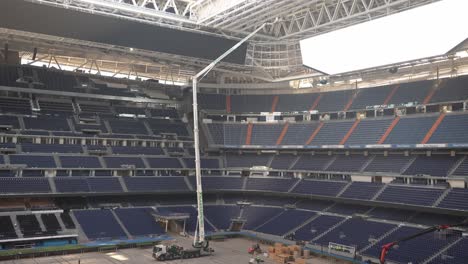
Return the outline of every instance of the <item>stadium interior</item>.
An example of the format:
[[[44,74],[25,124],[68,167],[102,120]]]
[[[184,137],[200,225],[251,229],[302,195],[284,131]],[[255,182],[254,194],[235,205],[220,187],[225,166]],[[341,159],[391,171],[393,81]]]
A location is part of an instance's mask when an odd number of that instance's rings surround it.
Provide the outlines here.
[[[155,244],[181,234],[197,237],[201,212],[207,237],[243,237],[269,243],[298,244],[318,256],[325,256],[333,263],[381,263],[381,247],[434,226],[445,227],[399,243],[388,252],[385,263],[466,264],[468,257],[468,40],[455,44],[452,50],[426,58],[331,75],[303,64],[300,41],[346,27],[439,2],[426,0],[297,0],[293,1],[199,0],[1,0],[0,5],[0,260],[39,256],[44,249],[75,253],[93,251],[97,245]],[[199,110],[194,116],[191,79],[225,51],[247,38],[239,47],[202,77],[196,92]],[[197,199],[197,158],[198,151],[203,193],[202,210]],[[299,256],[295,264],[315,263]],[[17,252],[26,248],[33,250],[30,255]],[[194,119],[199,128],[199,135],[194,133]],[[248,34],[261,28],[253,37]]]

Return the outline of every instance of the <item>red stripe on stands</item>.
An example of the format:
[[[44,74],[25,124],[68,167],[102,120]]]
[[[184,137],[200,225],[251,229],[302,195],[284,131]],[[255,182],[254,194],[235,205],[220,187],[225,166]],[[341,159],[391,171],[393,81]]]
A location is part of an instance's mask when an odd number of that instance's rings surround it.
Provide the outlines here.
[[[395,93],[396,93],[400,86],[401,85],[396,85],[388,95],[385,100],[384,99],[383,105],[387,105],[393,97]]]
[[[232,96],[228,95],[226,97],[226,109],[227,113],[231,113],[231,97]]]
[[[322,98],[322,94],[320,94],[314,101],[312,105],[309,110],[310,111],[315,110],[315,109],[318,105],[321,98]]]
[[[324,124],[322,121],[319,125],[313,132],[310,136],[305,145],[309,145],[313,140],[319,132],[323,126]]]
[[[380,139],[377,144],[383,144],[388,136],[397,124],[399,122],[400,118],[399,116],[395,118]]]
[[[429,141],[433,134],[437,129],[443,120],[446,114],[444,113],[442,113],[435,122],[422,141],[421,144],[425,144]]]
[[[344,111],[350,110],[349,109],[351,106],[354,100],[355,96],[354,94],[353,94],[345,106],[343,110]]]
[[[274,96],[272,104],[271,111],[272,113],[275,112],[279,99],[279,96],[277,95],[275,96]]]
[[[245,145],[250,145],[251,143],[251,139],[253,127],[253,125],[254,124],[250,123],[248,125],[246,138]]]
[[[433,96],[437,90],[440,85],[440,82],[439,84],[435,83],[434,83],[433,87],[426,96],[423,101],[423,104],[428,104],[431,100]]]
[[[288,130],[289,124],[290,123],[286,123],[282,130],[282,131],[276,142],[276,145],[280,145]]]
[[[357,119],[347,133],[340,142],[339,144],[342,145],[344,145],[349,138],[352,134],[360,122],[360,119]]]

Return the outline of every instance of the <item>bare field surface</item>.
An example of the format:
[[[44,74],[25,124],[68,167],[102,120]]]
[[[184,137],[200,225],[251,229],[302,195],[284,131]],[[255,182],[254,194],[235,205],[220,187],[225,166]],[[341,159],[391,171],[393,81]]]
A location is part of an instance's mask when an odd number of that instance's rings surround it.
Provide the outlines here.
[[[235,238],[222,241],[213,241],[210,245],[215,251],[214,255],[193,259],[188,259],[165,261],[157,261],[152,258],[152,249],[137,249],[139,248],[121,250],[114,252],[100,252],[38,258],[32,259],[25,259],[4,261],[0,261],[3,264],[94,264],[122,264],[120,263],[139,264],[155,263],[166,264],[179,264],[183,263],[192,264],[248,264],[251,256],[247,253],[247,249],[255,242],[242,238]],[[306,261],[312,264],[330,264],[347,263],[339,261],[321,258],[313,258]],[[184,238],[177,238],[176,243],[187,248],[191,247],[191,241]],[[271,264],[276,263],[267,258],[263,258],[266,264]],[[266,250],[266,246],[262,244],[262,249]]]

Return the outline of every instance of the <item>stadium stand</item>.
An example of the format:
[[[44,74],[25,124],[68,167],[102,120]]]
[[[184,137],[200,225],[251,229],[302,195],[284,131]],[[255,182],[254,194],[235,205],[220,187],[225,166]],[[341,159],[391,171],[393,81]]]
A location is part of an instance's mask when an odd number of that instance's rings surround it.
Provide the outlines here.
[[[120,220],[128,231],[132,236],[138,236],[159,235],[165,233],[163,229],[155,222],[152,213],[154,213],[153,209],[149,208],[119,208],[114,210],[116,215]]]
[[[202,122],[202,185],[205,192],[205,225],[208,233],[231,230],[233,220],[243,223],[241,230],[283,239],[294,233],[295,239],[326,247],[330,242],[356,247],[358,255],[376,258],[383,243],[397,239],[432,225],[457,223],[466,220],[468,193],[465,187],[468,174],[468,159],[466,153],[468,115],[466,111],[466,76],[451,79],[420,81],[359,89],[311,92],[307,90],[289,94],[229,94],[199,93],[202,118],[214,120]],[[194,233],[197,225],[194,190],[196,186],[193,141],[190,124],[191,116],[186,110],[184,98],[177,98],[171,104],[141,103],[151,99],[130,88],[130,83],[144,87],[145,82],[100,77],[27,66],[0,65],[0,85],[40,90],[80,93],[79,97],[30,93],[0,92],[0,211],[6,215],[0,215],[0,240],[56,235],[72,229],[82,241],[125,239],[140,237],[157,237],[166,233],[154,219],[154,214],[187,213],[186,232]],[[400,263],[464,263],[466,239],[458,235],[443,237],[427,235],[401,245],[390,253],[389,260]],[[36,195],[46,196],[58,204],[51,207],[33,207],[30,199]],[[277,112],[288,113],[267,120],[260,112]],[[2,202],[10,197],[24,199],[18,209],[11,201]],[[445,107],[452,102],[462,103],[458,108]],[[31,214],[33,210],[52,210],[41,213]],[[408,113],[399,111],[408,106]],[[105,99],[92,95],[109,96]],[[117,84],[125,88],[112,88]]]
[[[77,220],[80,226],[86,235],[89,239],[116,238],[125,238],[127,237],[124,231],[117,221],[114,217],[112,213],[109,209],[105,209],[101,210],[78,210],[72,211]]]

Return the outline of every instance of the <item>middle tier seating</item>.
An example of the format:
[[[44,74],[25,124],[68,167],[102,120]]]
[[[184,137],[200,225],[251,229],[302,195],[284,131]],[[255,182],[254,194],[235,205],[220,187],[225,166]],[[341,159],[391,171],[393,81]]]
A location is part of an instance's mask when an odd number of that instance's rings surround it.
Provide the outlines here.
[[[468,132],[465,128],[468,123],[468,113],[447,113],[442,116],[434,114],[406,116],[402,116],[398,118],[374,118],[362,119],[358,122],[351,120],[341,120],[314,122],[294,122],[287,125],[278,123],[210,123],[206,125],[211,144],[230,147],[246,145],[257,145],[270,147],[287,146],[303,146],[344,145],[351,146],[360,145],[391,144],[396,145],[429,143],[440,144],[462,144],[468,142]],[[246,138],[249,126],[252,126],[250,139]],[[436,122],[440,118],[440,125]]]

